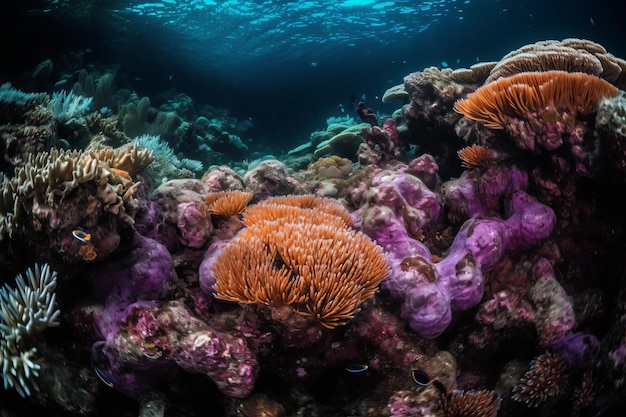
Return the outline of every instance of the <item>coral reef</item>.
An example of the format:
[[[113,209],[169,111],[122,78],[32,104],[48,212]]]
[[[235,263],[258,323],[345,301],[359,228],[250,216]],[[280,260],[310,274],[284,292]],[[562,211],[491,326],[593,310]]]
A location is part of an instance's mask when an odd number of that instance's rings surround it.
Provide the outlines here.
[[[0,173],[0,183],[4,196],[0,209],[0,239],[13,238],[33,238],[44,241],[45,246],[56,252],[69,262],[91,261],[105,258],[117,249],[120,239],[120,228],[134,223],[134,215],[138,209],[138,203],[134,196],[140,184],[132,181],[129,177],[144,169],[153,159],[152,153],[132,144],[115,149],[106,147],[89,151],[66,151],[54,149],[31,156],[23,166],[15,170],[15,175],[9,178]],[[88,231],[89,239],[76,239],[76,233],[82,233],[81,229]],[[119,170],[128,174],[121,176],[111,170]]]
[[[516,416],[528,414],[585,416],[614,415],[624,408],[626,352],[625,218],[614,196],[626,193],[626,121],[623,61],[593,42],[580,39],[536,42],[511,52],[498,62],[478,63],[467,69],[429,68],[406,75],[403,85],[389,88],[382,100],[402,106],[387,117],[361,105],[362,124],[350,117],[331,118],[302,145],[289,152],[270,152],[242,136],[252,124],[172,90],[153,100],[115,85],[123,80],[115,70],[75,67],[51,93],[26,93],[7,85],[0,87],[0,150],[4,157],[0,179],[0,256],[3,275],[0,296],[0,360],[5,389],[0,414],[19,415],[28,411],[77,416],[121,415],[312,416]],[[45,86],[56,73],[49,62],[42,62],[32,82]],[[15,285],[4,278],[17,275]]]

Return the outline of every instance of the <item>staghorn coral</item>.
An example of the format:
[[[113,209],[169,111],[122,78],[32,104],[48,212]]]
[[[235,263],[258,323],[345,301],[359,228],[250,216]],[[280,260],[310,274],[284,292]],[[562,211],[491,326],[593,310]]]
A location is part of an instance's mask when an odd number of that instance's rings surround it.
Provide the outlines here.
[[[487,390],[470,390],[466,391],[455,391],[450,395],[445,408],[447,417],[496,417],[501,403],[501,398],[496,392]]]
[[[348,228],[345,222],[346,214],[340,217],[322,210],[307,209],[292,205],[271,202],[259,204],[249,209],[253,214],[243,220],[248,226],[218,254],[212,269],[215,281],[213,288],[216,298],[229,301],[250,304],[263,304],[275,307],[291,305],[296,313],[316,320],[325,327],[331,329],[346,323],[359,311],[359,305],[377,291],[379,283],[387,276],[388,268],[381,249],[365,235]],[[297,205],[307,200],[317,201],[309,196],[293,197]]]
[[[527,113],[539,111],[549,106],[556,109],[566,109],[575,114],[588,115],[593,111],[601,99],[605,97],[613,97],[620,93],[618,89],[607,82],[595,76],[582,73],[570,73],[563,71],[549,71],[523,73],[499,79],[480,88],[466,98],[456,102],[453,109],[471,119],[481,122],[487,127],[494,129],[503,129],[507,121],[507,117],[521,118]]]
[[[512,394],[512,399],[516,401],[525,403],[529,407],[536,407],[550,398],[558,396],[565,390],[568,380],[565,363],[561,357],[550,352],[546,352],[538,356],[532,361],[528,370],[522,377],[517,385],[513,387]]]
[[[57,275],[47,264],[40,266],[35,264],[33,269],[27,269],[25,279],[21,274],[16,277],[16,289],[12,288],[6,284],[0,289],[0,333],[2,337],[0,341],[0,365],[5,389],[13,388],[23,397],[30,396],[33,390],[40,390],[35,380],[39,375],[41,365],[36,361],[37,349],[34,345],[38,335],[48,327],[58,326],[60,311],[55,307],[56,296],[55,292]]]
[[[113,146],[120,146],[130,142],[131,138],[122,131],[118,129],[118,120],[116,116],[106,116],[100,111],[95,111],[85,116],[85,122],[90,131],[95,137],[92,141],[98,140],[106,145]]]
[[[0,125],[0,141],[4,146],[4,159],[8,162],[15,166],[22,165],[27,158],[29,154],[33,154],[43,151],[48,143],[55,141],[57,134],[52,112],[44,106],[39,106],[27,111],[23,114],[23,120],[17,122]]]
[[[57,134],[52,111],[48,106],[50,99],[46,93],[25,93],[12,87],[8,83],[0,86],[0,148],[3,152],[4,160],[15,166],[21,165],[29,154],[36,153],[44,150],[47,144],[55,140]]]

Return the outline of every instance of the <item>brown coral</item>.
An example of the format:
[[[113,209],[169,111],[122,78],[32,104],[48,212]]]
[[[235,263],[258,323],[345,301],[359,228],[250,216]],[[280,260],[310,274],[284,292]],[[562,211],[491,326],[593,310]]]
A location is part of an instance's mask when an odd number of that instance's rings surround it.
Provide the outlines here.
[[[112,200],[106,203],[105,209],[127,223],[132,225],[133,219],[129,214],[137,210],[133,196],[140,184],[127,181],[122,184],[109,184],[112,169],[126,171],[129,175],[142,169],[153,160],[152,152],[138,147],[135,143],[119,148],[104,147],[98,150],[82,151],[69,151],[53,148],[48,152],[41,152],[29,155],[23,166],[16,169],[13,177],[8,178],[0,173],[0,184],[2,195],[0,203],[0,241],[7,235],[11,237],[18,228],[23,218],[41,216],[45,218],[49,216],[48,212],[58,206],[59,202],[84,184],[93,183],[97,188],[99,198],[105,195]]]
[[[445,408],[447,417],[496,417],[501,403],[501,398],[496,392],[488,390],[471,390],[467,391],[454,391],[450,396]]]
[[[336,155],[333,155],[321,158],[309,165],[308,171],[315,173],[316,177],[323,179],[336,178],[345,178],[352,172],[353,164],[349,159],[340,157]]]
[[[563,71],[549,71],[545,72],[527,72],[500,79],[477,89],[474,93],[469,94],[467,98],[456,102],[453,109],[471,119],[481,122],[487,127],[495,129],[503,129],[508,117],[520,117],[529,112],[534,112],[549,106],[553,108],[566,109],[573,113],[585,115],[590,114],[603,97],[614,97],[620,93],[618,89],[604,80],[594,76],[582,73],[570,73]]]
[[[529,370],[524,374],[517,385],[513,387],[512,394],[512,399],[516,401],[526,403],[528,407],[536,407],[551,397],[556,397],[564,391],[567,385],[568,379],[566,372],[566,366],[562,358],[558,355],[547,352],[538,356],[531,362]]]
[[[133,142],[117,148],[108,147],[104,147],[97,150],[88,152],[92,158],[107,163],[110,167],[126,171],[132,175],[141,171],[149,165],[154,159],[154,151],[143,148],[135,142]]]
[[[253,212],[254,222],[248,218],[247,228],[241,231],[235,239],[228,244],[218,258],[213,268],[216,279],[214,287],[217,299],[249,304],[263,304],[275,307],[289,305],[298,314],[315,319],[328,329],[345,324],[359,311],[360,304],[375,293],[381,281],[387,276],[388,268],[381,249],[364,234],[348,228],[342,218],[324,211],[273,203],[267,203],[251,207],[246,213],[246,218],[252,208],[259,206]],[[317,205],[315,196],[288,197],[296,203]],[[267,210],[268,214],[263,217],[262,210]]]
[[[616,57],[606,51],[603,46],[589,40],[573,38],[568,38],[561,41],[551,40],[541,41],[523,46],[505,55],[491,71],[485,82],[487,84],[501,78],[524,72],[546,71],[559,70],[570,72],[580,72],[600,77],[620,88],[626,87],[626,61]]]

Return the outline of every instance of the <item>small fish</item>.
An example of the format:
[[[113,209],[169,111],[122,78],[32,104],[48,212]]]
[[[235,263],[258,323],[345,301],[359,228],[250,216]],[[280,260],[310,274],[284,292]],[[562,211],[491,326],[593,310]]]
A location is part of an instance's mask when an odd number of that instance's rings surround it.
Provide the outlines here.
[[[91,234],[84,231],[82,228],[78,227],[78,228],[73,230],[72,233],[72,237],[80,242],[84,244],[88,244],[91,239]]]
[[[95,366],[93,367],[94,371],[100,380],[106,385],[111,388],[115,387],[114,386],[113,382],[109,379],[105,372],[103,371],[99,368]]]
[[[421,370],[417,369],[419,370],[411,370],[411,377],[416,384],[420,386],[426,386],[430,384],[431,380],[429,376],[425,371]]]
[[[91,350],[91,364],[94,371],[99,380],[109,387],[114,387],[114,384],[110,376],[110,372],[105,370],[110,369],[110,363],[109,359],[103,349],[105,344],[104,340],[93,344]]]
[[[443,68],[447,68],[448,67],[448,63],[446,61],[442,61],[441,64]]]
[[[591,15],[589,18],[591,26],[595,26],[595,21]]]
[[[369,369],[369,365],[368,365],[364,363],[354,363],[356,364],[352,364],[345,367],[346,371],[350,373],[361,373],[366,371]]]

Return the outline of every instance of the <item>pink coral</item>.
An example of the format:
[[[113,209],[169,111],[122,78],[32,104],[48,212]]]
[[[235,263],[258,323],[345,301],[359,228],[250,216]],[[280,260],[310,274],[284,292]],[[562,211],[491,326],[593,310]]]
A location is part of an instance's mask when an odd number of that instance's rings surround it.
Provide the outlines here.
[[[178,205],[177,210],[178,216],[177,225],[181,235],[182,242],[187,246],[194,248],[200,248],[206,243],[213,229],[211,219],[203,203],[195,201],[188,201]]]
[[[396,173],[388,174],[384,171],[374,176],[367,201],[354,215],[361,215],[361,228],[385,248],[392,275],[382,286],[394,297],[402,300],[401,315],[417,333],[430,339],[441,334],[450,323],[453,311],[467,310],[480,302],[485,291],[483,274],[496,265],[508,251],[529,247],[550,235],[556,220],[552,210],[518,188],[526,184],[524,173],[516,170],[501,170],[495,178],[488,173],[478,178],[463,177],[458,181],[459,189],[463,189],[463,215],[478,216],[464,222],[444,258],[433,265],[429,249],[417,239],[422,229],[435,219],[439,209],[437,200],[421,182]],[[503,218],[480,218],[490,212],[498,214]],[[448,197],[452,206],[457,205],[453,192]],[[506,206],[505,213],[499,213],[495,207]]]

